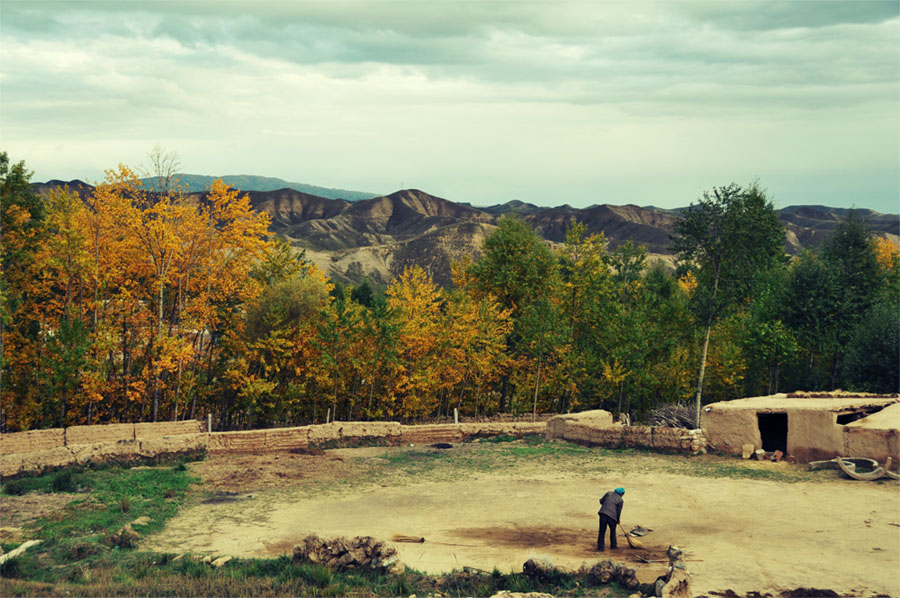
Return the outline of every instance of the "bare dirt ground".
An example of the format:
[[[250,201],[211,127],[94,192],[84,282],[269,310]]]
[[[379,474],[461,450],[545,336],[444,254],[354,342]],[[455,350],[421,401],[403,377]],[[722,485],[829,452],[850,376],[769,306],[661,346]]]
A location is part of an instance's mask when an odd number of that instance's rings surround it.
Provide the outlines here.
[[[648,583],[665,570],[663,563],[642,563],[639,559],[659,560],[669,543],[685,549],[696,592],[778,592],[800,587],[829,589],[843,595],[900,597],[900,493],[896,482],[874,483],[846,481],[833,472],[806,472],[803,467],[782,463],[758,463],[711,456],[693,458],[583,449],[557,451],[511,443],[492,445],[475,443],[443,451],[426,448],[375,448],[334,450],[318,456],[292,454],[214,457],[190,467],[204,480],[201,486],[219,493],[184,510],[144,546],[157,550],[254,557],[290,554],[295,542],[313,532],[323,537],[368,535],[387,540],[397,534],[425,537],[425,543],[395,543],[407,566],[432,573],[464,568],[519,570],[526,559],[541,556],[569,569],[606,558],[636,566],[640,580]],[[654,531],[640,539],[650,550],[633,550],[620,538],[618,551],[595,552],[598,498],[604,491],[620,485],[627,489],[622,520],[626,527],[641,525]]]
[[[56,516],[65,512],[67,506],[72,500],[71,495],[63,494],[34,494],[30,493],[20,496],[3,496],[0,506],[0,540],[6,541],[4,530],[19,529],[39,518]]]

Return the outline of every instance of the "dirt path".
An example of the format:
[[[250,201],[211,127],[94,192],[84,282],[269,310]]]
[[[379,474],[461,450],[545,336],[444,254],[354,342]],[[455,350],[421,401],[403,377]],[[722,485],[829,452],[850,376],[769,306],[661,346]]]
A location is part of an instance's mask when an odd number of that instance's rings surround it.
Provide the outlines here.
[[[488,472],[462,471],[464,479],[414,482],[398,486],[390,479],[337,485],[326,492],[305,487],[265,490],[224,503],[197,505],[183,512],[149,542],[149,547],[164,551],[227,554],[244,557],[289,554],[296,541],[312,532],[324,537],[368,535],[385,540],[396,534],[426,537],[425,544],[396,543],[405,564],[420,571],[439,572],[467,566],[483,569],[518,570],[529,557],[546,556],[559,565],[574,568],[600,559],[595,551],[597,497],[605,490],[622,484],[627,488],[623,522],[627,525],[640,524],[655,531],[642,538],[655,557],[671,543],[682,547],[688,553],[696,591],[771,592],[803,586],[834,590],[840,594],[900,596],[900,518],[898,486],[835,480],[793,483],[762,480],[699,477],[660,471],[666,457],[631,457],[615,464],[620,471],[590,472],[583,459],[567,467],[506,468]],[[638,566],[640,580],[650,582],[663,570],[663,564]],[[635,554],[621,539],[619,551],[605,553],[614,560],[633,561]],[[364,449],[360,458],[370,457],[393,449]]]

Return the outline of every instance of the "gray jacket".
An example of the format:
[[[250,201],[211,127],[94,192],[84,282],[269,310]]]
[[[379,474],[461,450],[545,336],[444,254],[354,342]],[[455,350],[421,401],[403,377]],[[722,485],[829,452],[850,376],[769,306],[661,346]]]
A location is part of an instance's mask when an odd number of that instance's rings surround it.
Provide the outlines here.
[[[624,502],[622,497],[614,491],[608,491],[600,500],[601,507],[597,515],[606,515],[618,524],[620,520],[620,517]]]

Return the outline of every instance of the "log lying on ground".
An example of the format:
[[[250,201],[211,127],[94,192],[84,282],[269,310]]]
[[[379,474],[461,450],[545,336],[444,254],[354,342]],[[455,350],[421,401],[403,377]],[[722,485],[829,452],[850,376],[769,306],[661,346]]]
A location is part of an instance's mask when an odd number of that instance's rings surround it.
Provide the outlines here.
[[[349,539],[341,537],[332,539],[322,539],[315,535],[305,537],[293,550],[293,563],[306,562],[323,565],[334,571],[343,571],[360,568],[368,568],[384,573],[400,574],[405,568],[394,548],[369,536],[359,536]]]
[[[8,560],[12,559],[18,556],[26,551],[31,547],[40,544],[42,540],[30,540],[23,543],[23,544],[7,553],[0,555],[0,564],[4,563]]]

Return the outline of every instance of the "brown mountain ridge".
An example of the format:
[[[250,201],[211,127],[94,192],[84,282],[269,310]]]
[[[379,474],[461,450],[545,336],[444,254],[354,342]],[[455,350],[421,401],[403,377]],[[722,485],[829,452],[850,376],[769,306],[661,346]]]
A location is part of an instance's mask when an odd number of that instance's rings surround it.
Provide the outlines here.
[[[320,197],[292,189],[286,188],[272,191],[247,191],[254,208],[272,215],[271,230],[289,241],[335,280],[357,284],[365,278],[384,285],[411,265],[423,266],[440,285],[450,283],[450,264],[467,256],[477,259],[483,239],[491,233],[504,215],[516,214],[535,229],[540,236],[552,243],[562,243],[569,225],[581,221],[590,233],[604,233],[612,249],[629,240],[647,247],[650,256],[672,264],[673,258],[669,238],[679,211],[631,205],[596,205],[581,209],[568,206],[541,207],[517,201],[481,208],[440,198],[416,189],[401,190],[392,194],[354,202]],[[794,254],[819,244],[850,210],[817,206],[791,206],[777,211],[787,231],[786,252]],[[874,233],[900,243],[900,216],[859,209]],[[53,181],[33,185],[34,190],[45,197],[51,188],[67,184],[81,195],[88,194],[93,187],[78,180],[69,182]]]

